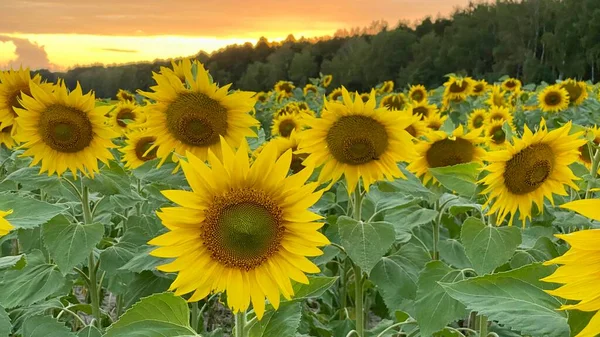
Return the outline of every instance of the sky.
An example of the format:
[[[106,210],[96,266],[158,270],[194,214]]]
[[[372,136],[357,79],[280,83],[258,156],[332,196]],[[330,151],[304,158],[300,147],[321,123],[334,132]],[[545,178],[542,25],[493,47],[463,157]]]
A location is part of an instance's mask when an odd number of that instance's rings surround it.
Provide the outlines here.
[[[78,65],[128,63],[195,55],[201,50],[211,52],[231,44],[249,42],[255,43],[262,35],[272,41],[282,40],[289,34],[294,34],[295,38],[333,35],[337,29],[368,26],[374,20],[384,20],[394,27],[400,20],[414,22],[427,16],[448,16],[455,8],[467,6],[468,0],[234,0],[0,0],[0,69],[23,66],[34,69],[45,68],[56,71],[66,70]]]

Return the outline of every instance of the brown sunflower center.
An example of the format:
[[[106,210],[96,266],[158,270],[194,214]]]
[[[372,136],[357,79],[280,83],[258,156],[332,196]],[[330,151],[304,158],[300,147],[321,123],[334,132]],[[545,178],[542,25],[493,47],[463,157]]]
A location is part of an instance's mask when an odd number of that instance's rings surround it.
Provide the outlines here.
[[[295,130],[297,126],[296,122],[292,119],[284,119],[280,121],[278,129],[280,134],[284,137],[289,138],[293,130]]]
[[[460,85],[458,81],[452,83],[449,88],[450,92],[455,93],[462,93],[467,90],[468,85],[467,81],[463,81],[460,81]]]
[[[411,95],[411,99],[417,102],[421,102],[424,98],[424,94],[422,90],[415,90]]]
[[[508,89],[514,89],[517,85],[516,81],[512,80],[507,80],[509,81],[505,82],[505,87]]]
[[[259,95],[258,97],[257,95],[257,100],[260,102],[265,102],[267,98],[266,95]]]
[[[473,125],[475,128],[479,128],[483,126],[484,118],[485,117],[481,115],[477,115],[473,120]]]
[[[504,143],[506,139],[506,135],[502,127],[503,126],[495,126],[490,130],[489,135],[491,136],[492,140],[495,144],[499,145]]]
[[[336,91],[331,94],[331,100],[333,101],[337,101],[339,97],[343,96],[341,91]]]
[[[506,120],[506,116],[502,113],[500,112],[495,112],[497,113],[492,113],[490,116],[490,120],[493,121],[499,121]]]
[[[475,150],[475,146],[468,140],[461,138],[457,138],[453,140],[446,138],[433,143],[430,148],[426,153],[426,159],[430,168],[442,167],[449,166],[471,162],[474,158]]]
[[[3,133],[10,134],[12,130],[12,125],[10,126],[5,127],[0,130],[0,133]]]
[[[552,173],[553,170],[555,157],[551,147],[546,144],[533,144],[516,154],[507,162],[503,176],[505,181],[505,186],[511,193],[519,195],[525,194],[534,191],[544,183]]]
[[[546,105],[553,107],[554,106],[560,105],[562,102],[562,96],[560,92],[552,91],[553,92],[549,92],[544,98],[544,101]]]
[[[156,138],[151,136],[147,136],[149,137],[144,137],[138,140],[135,147],[135,152],[138,159],[142,161],[149,161],[157,158],[157,152],[158,148],[156,147],[151,150],[147,155],[144,155],[150,148],[156,140]]]
[[[429,110],[427,107],[423,106],[420,106],[413,108],[413,115],[420,115],[422,118],[430,116],[429,115]]]
[[[297,154],[294,153],[292,156],[292,160],[290,166],[291,171],[295,174],[296,173],[300,172],[301,170],[305,168],[305,166],[301,163],[307,158],[308,154],[301,153]],[[291,149],[294,152],[298,149],[295,147]]]
[[[90,120],[85,112],[71,107],[56,104],[48,107],[41,114],[38,126],[39,134],[46,145],[59,152],[70,153],[78,152],[89,146],[93,138],[93,128]]]
[[[16,88],[12,94],[8,96],[8,109],[12,114],[15,117],[17,117],[17,112],[16,114],[15,108],[23,108],[21,104],[19,103],[18,99],[22,97],[22,93],[31,96],[31,94],[30,89],[28,85],[24,86],[23,86]]]
[[[284,92],[287,93],[291,93],[292,89],[290,83],[284,82],[279,85],[279,90]]]
[[[430,129],[435,130],[439,130],[441,128],[442,124],[441,122],[437,120],[432,120],[434,121],[429,121],[428,126]]]
[[[210,253],[211,257],[227,267],[246,270],[251,270],[263,264],[269,257],[278,252],[285,229],[283,225],[283,212],[265,192],[252,189],[233,189],[223,195],[215,197],[212,203],[205,212],[205,219],[201,236],[205,246]]]
[[[316,87],[312,86],[308,86],[306,89],[308,93],[309,92],[316,93],[317,91]]]
[[[365,103],[370,99],[368,98],[371,97],[367,94],[361,94],[360,97],[364,104]]]
[[[485,85],[481,83],[478,83],[474,86],[473,91],[473,92],[477,94],[483,92],[485,88]]]
[[[353,115],[342,117],[331,126],[326,138],[327,144],[332,155],[340,162],[352,165],[361,165],[377,159],[385,152],[388,146],[388,134],[386,128],[376,120],[369,117]]]
[[[404,101],[397,95],[392,95],[384,98],[383,105],[390,110],[402,110],[404,107]]]
[[[228,129],[227,114],[227,109],[218,102],[214,100],[202,93],[194,92],[182,94],[168,106],[165,112],[167,123],[167,127],[173,137],[181,141],[186,144],[194,146],[208,146],[219,142],[220,136],[226,134]]]
[[[417,137],[417,131],[413,125],[410,125],[406,128],[405,129],[411,136],[416,137]]]
[[[129,122],[134,121],[136,116],[134,112],[127,108],[125,108],[120,110],[117,114],[116,119],[117,123],[120,127],[125,128]]]

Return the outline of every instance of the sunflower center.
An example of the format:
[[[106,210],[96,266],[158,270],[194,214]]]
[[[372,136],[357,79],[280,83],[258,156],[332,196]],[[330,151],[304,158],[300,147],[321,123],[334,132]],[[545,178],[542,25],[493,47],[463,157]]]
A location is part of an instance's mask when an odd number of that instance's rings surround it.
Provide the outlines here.
[[[421,102],[424,98],[424,95],[422,91],[420,90],[416,90],[418,91],[414,91],[411,96],[412,99],[417,102]]]
[[[279,89],[284,92],[289,93],[292,91],[292,88],[288,82],[280,84]]]
[[[292,160],[290,166],[290,170],[295,174],[299,172],[306,167],[301,163],[307,158],[308,154],[301,153],[299,154],[292,154]],[[294,152],[298,149],[295,147],[291,149]]]
[[[19,103],[18,99],[22,97],[21,91],[24,94],[31,96],[30,88],[27,84],[26,86],[20,87],[15,90],[12,95],[9,96],[8,103],[8,107],[9,111],[13,114],[14,117],[17,117],[17,112],[16,114],[15,108],[23,108],[21,104]]]
[[[285,119],[280,122],[279,127],[279,133],[284,137],[289,138],[292,132],[296,127],[296,122],[292,119]]]
[[[258,267],[279,250],[281,242],[285,229],[282,225],[283,221],[283,211],[264,192],[252,189],[233,189],[225,194],[214,198],[213,202],[205,212],[205,222],[203,226],[202,238],[205,246],[210,253],[211,257],[227,267],[248,270]]]
[[[165,112],[167,122],[167,126],[172,136],[186,144],[193,146],[207,146],[219,142],[220,136],[226,134],[228,125],[227,120],[227,109],[218,102],[214,100],[202,93],[192,92],[182,94],[168,106]]]
[[[331,95],[331,100],[333,101],[337,101],[339,97],[343,96],[341,92],[333,92]]]
[[[142,161],[149,161],[157,158],[157,146],[153,149],[146,155],[144,155],[150,148],[156,140],[156,138],[151,136],[147,136],[149,137],[144,137],[138,140],[135,148],[135,152],[138,159]]]
[[[461,138],[457,138],[453,140],[446,138],[447,139],[440,140],[432,144],[430,148],[426,153],[426,159],[430,168],[442,167],[449,166],[471,162],[473,160],[475,151],[475,146],[468,140]]]
[[[413,125],[410,125],[405,129],[411,136],[416,137],[417,135],[417,131]]]
[[[501,121],[506,119],[504,115],[500,113],[497,113],[490,115],[490,120],[493,121]]]
[[[525,194],[534,191],[544,183],[552,173],[555,157],[551,147],[546,144],[536,144],[529,146],[513,156],[506,164],[505,171],[503,176],[505,180],[505,184],[507,188],[511,193],[519,195]]]
[[[560,93],[556,92],[550,92],[545,96],[544,100],[547,106],[554,106],[558,105],[562,102],[562,98]]]
[[[455,93],[460,93],[464,92],[467,88],[468,84],[467,81],[461,81],[460,84],[457,82],[453,82],[450,86],[449,88],[450,92]]]
[[[124,128],[127,127],[127,122],[135,120],[135,115],[132,110],[126,108],[121,110],[117,113],[116,119],[119,126]]]
[[[482,83],[479,83],[475,85],[473,90],[474,92],[475,93],[479,93],[483,91],[485,87]]]
[[[389,109],[390,110],[402,110],[404,106],[404,101],[397,96],[398,95],[392,95],[394,96],[389,96],[384,99],[383,105]]]
[[[89,146],[93,138],[93,128],[91,122],[85,112],[74,108],[56,104],[50,106],[41,114],[38,127],[42,139],[46,145],[59,152],[70,153],[78,152]]]
[[[423,106],[421,106],[413,108],[413,114],[415,115],[419,115],[423,118],[424,117],[428,117],[429,115],[429,110],[428,108]]]
[[[577,101],[580,96],[581,96],[583,92],[582,88],[575,83],[568,83],[562,87],[568,92],[571,103]]]
[[[12,129],[12,125],[10,126],[5,127],[0,130],[0,133],[4,133],[8,134],[10,133]]]
[[[342,117],[332,125],[327,135],[326,140],[331,153],[339,162],[352,165],[361,165],[377,159],[385,152],[388,146],[388,136],[386,128],[379,122],[369,117],[353,115]]]
[[[429,128],[433,130],[438,130],[440,129],[442,124],[438,121],[430,121],[428,125]]]
[[[484,118],[483,116],[479,115],[473,119],[473,125],[475,128],[479,128],[483,126]]]
[[[504,131],[501,126],[497,126],[492,129],[490,133],[493,142],[498,145],[504,143],[506,139],[506,135]]]
[[[505,85],[506,88],[511,89],[515,88],[517,84],[516,83],[515,81],[510,80],[506,82]]]

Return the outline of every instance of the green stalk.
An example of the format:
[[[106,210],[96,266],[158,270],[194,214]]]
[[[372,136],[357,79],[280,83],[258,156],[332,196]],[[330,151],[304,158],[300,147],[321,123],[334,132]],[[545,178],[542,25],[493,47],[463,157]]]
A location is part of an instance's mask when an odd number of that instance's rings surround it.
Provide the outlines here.
[[[198,328],[199,314],[198,302],[194,302],[192,303],[191,320],[191,328],[196,332],[198,332]]]
[[[487,337],[488,333],[488,320],[486,316],[484,315],[480,315],[479,318],[479,336],[482,337]]]
[[[100,329],[102,328],[101,323],[100,304],[97,278],[97,266],[93,251],[92,251],[88,258],[89,286],[90,298],[92,310],[92,315],[94,319],[95,326]],[[92,224],[93,220],[89,200],[89,191],[87,186],[84,186],[82,190],[82,204],[84,220],[84,224],[88,225]]]
[[[600,161],[600,149],[597,149],[592,160],[592,163],[590,171],[591,179],[588,183],[586,190],[585,196],[585,200],[589,198],[591,192],[590,191],[592,187],[593,183],[593,179],[597,178],[597,173]]]
[[[235,337],[246,337],[245,331],[246,325],[246,313],[245,311],[241,311],[235,314]]]
[[[353,268],[355,279],[355,302],[356,330],[358,337],[364,337],[364,329],[365,331],[364,322],[365,312],[363,302],[364,295],[363,292],[363,282],[362,271],[360,267],[353,263]],[[362,195],[360,188],[360,182],[356,187],[354,194],[354,202],[353,216],[356,221],[361,221]]]

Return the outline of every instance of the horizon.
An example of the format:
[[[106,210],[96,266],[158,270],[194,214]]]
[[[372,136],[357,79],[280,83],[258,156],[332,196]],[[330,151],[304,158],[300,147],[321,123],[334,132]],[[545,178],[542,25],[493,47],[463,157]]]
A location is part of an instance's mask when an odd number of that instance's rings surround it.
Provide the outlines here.
[[[281,42],[291,33],[296,39],[305,38],[332,37],[338,30],[367,27],[374,21],[384,21],[394,28],[400,22],[414,22],[429,17],[445,17],[469,4],[471,0],[381,0],[376,5],[364,0],[354,0],[352,6],[337,0],[324,4],[316,0],[307,0],[293,8],[273,0],[259,0],[253,7],[240,9],[236,0],[208,1],[200,5],[190,0],[181,0],[167,4],[152,0],[152,5],[136,0],[124,4],[114,0],[108,0],[101,4],[82,4],[73,0],[9,0],[0,6],[0,22],[0,69],[18,68],[45,69],[56,72],[93,65],[119,65],[148,62],[194,56],[201,52],[211,53],[231,45],[249,43],[255,44],[262,36],[273,42]],[[201,26],[197,24],[198,19],[203,19]],[[200,18],[197,13],[208,13]]]

